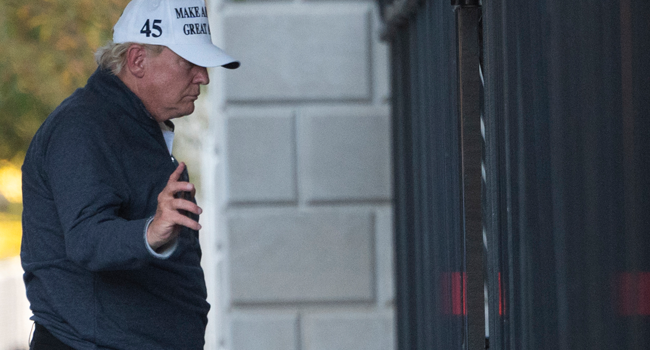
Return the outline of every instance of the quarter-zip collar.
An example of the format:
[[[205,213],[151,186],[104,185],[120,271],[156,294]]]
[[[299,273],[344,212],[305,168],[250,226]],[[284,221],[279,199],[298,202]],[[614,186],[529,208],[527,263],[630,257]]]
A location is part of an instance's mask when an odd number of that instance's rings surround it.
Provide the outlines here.
[[[133,119],[157,140],[166,149],[167,145],[163,136],[162,132],[158,123],[144,105],[141,99],[124,84],[121,79],[108,70],[98,68],[90,77],[86,86],[90,90],[100,96],[115,103],[117,108],[121,109],[125,115]],[[173,127],[173,123],[169,122]]]

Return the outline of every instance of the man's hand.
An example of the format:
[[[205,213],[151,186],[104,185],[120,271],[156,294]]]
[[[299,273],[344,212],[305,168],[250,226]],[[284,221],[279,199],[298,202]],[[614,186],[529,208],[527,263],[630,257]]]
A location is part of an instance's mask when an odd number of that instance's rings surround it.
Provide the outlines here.
[[[158,196],[158,203],[156,213],[147,230],[147,241],[153,250],[155,250],[176,238],[180,232],[181,226],[184,226],[194,230],[200,230],[201,226],[198,222],[185,215],[180,212],[182,210],[199,215],[202,213],[202,209],[194,203],[180,196],[176,199],[175,194],[181,192],[189,192],[192,199],[196,192],[194,185],[188,182],[179,182],[179,179],[186,165],[181,162],[175,171],[171,174],[168,182],[166,186]]]

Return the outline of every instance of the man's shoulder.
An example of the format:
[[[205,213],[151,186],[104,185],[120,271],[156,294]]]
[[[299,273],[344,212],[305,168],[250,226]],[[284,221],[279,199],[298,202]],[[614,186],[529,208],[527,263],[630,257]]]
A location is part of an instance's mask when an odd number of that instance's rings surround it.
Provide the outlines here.
[[[107,134],[107,128],[110,124],[108,120],[106,102],[98,102],[97,98],[83,89],[79,89],[62,102],[45,120],[33,137],[27,156],[31,154],[45,156],[49,149],[57,145],[64,145],[69,148],[82,147],[87,143],[98,142]]]
[[[46,132],[48,131],[53,132],[58,129],[63,129],[75,132],[97,128],[101,128],[105,120],[109,118],[107,111],[110,109],[110,101],[103,100],[94,94],[89,92],[85,89],[79,89],[67,98],[47,117],[41,128]]]

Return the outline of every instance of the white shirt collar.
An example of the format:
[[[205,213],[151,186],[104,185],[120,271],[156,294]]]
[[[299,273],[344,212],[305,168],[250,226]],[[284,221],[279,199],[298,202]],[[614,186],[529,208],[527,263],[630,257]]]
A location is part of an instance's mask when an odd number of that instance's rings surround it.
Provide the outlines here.
[[[171,156],[172,153],[174,137],[174,126],[172,123],[168,123],[172,125],[168,125],[167,123],[161,122],[159,124],[169,152]]]

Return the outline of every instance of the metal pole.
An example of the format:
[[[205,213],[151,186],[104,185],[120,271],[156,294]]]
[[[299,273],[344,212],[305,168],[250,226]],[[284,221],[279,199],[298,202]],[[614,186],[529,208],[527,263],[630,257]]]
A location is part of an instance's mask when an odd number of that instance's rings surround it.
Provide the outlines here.
[[[482,225],[481,177],[482,139],[480,128],[480,94],[481,84],[479,72],[479,49],[478,28],[481,11],[478,0],[454,0],[451,4],[456,6],[457,35],[458,47],[458,93],[462,173],[462,181],[463,225],[465,237],[465,259],[467,280],[466,289],[463,294],[466,298],[465,302],[467,309],[465,349],[470,350],[485,349],[486,344],[485,337],[484,256]]]

